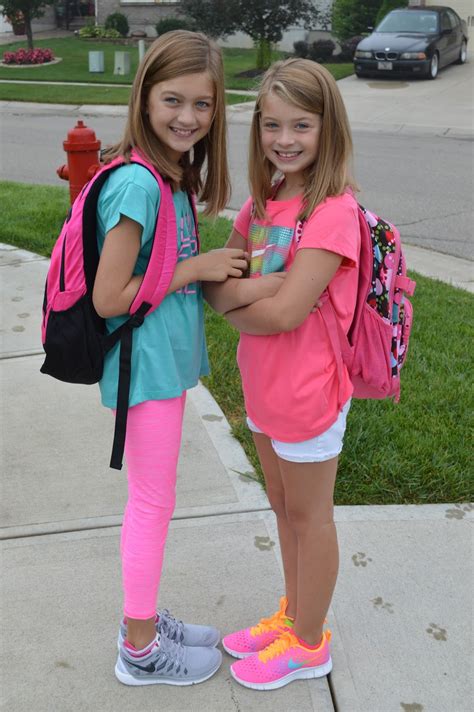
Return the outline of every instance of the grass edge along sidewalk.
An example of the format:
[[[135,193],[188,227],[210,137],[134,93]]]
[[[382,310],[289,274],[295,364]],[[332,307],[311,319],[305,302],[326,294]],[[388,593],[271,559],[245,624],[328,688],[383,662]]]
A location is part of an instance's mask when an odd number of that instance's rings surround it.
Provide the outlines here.
[[[47,104],[95,105],[127,105],[132,87],[69,86],[62,84],[24,84],[13,81],[6,82],[0,80],[0,101],[9,101],[29,102]],[[253,97],[242,95],[226,93],[226,105],[252,101]]]
[[[389,401],[353,401],[336,487],[336,503],[340,505],[376,504],[417,504],[470,501],[473,497],[473,479],[468,445],[472,428],[473,387],[468,374],[474,372],[472,350],[472,313],[474,309],[474,296],[438,281],[415,275],[417,288],[413,301],[415,318],[407,363],[402,372],[402,396],[399,405]],[[57,237],[68,207],[67,188],[0,182],[0,201],[3,207],[0,229],[0,241],[48,256]],[[245,423],[243,401],[235,355],[238,335],[222,318],[206,307],[206,327],[212,375],[203,380],[229,420],[233,433],[240,442],[261,477],[253,442]],[[223,246],[231,228],[231,222],[222,217],[214,221],[200,217],[203,251]]]
[[[138,65],[138,48],[133,45],[125,46],[74,38],[35,41],[35,46],[52,49],[55,56],[63,58],[60,63],[39,65],[34,67],[8,67],[0,66],[0,78],[6,83],[0,84],[0,99],[4,100],[70,103],[113,103],[122,104],[127,102],[129,90],[117,87],[104,89],[93,88],[94,83],[131,84]],[[223,48],[226,89],[254,90],[257,80],[252,76],[238,76],[256,66],[256,49]],[[125,76],[113,74],[115,51],[129,51],[131,61],[130,74]],[[16,82],[27,80],[42,82],[86,82],[92,85],[89,90],[90,95],[84,96],[85,88],[75,87],[55,87],[47,84],[33,88]],[[105,71],[101,73],[89,73],[88,68],[88,51],[104,51]],[[325,65],[337,80],[353,73],[353,63],[336,63]],[[25,42],[15,42],[1,47],[0,56],[5,51],[12,51],[21,47]],[[284,53],[275,51],[272,59],[276,60],[288,55]],[[239,99],[227,97],[227,103],[236,103]],[[54,98],[49,97],[53,92],[57,92]],[[250,99],[241,97],[240,101],[247,101]]]

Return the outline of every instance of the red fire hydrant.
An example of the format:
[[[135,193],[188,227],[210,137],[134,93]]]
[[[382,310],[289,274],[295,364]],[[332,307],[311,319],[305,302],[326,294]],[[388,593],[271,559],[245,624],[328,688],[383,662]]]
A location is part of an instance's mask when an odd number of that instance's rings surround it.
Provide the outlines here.
[[[70,200],[72,204],[84,185],[97,171],[100,167],[99,153],[101,142],[97,139],[94,131],[86,126],[82,120],[78,120],[77,124],[73,129],[68,132],[68,138],[63,143],[63,147],[67,154],[68,164],[60,166],[57,170],[58,176],[65,180],[69,180],[70,186]]]

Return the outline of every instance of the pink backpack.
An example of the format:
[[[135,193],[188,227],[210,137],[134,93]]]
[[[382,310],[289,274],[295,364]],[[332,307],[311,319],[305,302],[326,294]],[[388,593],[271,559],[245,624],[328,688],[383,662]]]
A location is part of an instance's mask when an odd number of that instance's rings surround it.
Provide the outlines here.
[[[321,311],[336,358],[340,384],[342,381],[342,365],[346,365],[354,387],[353,397],[364,399],[393,397],[398,402],[400,393],[400,371],[406,358],[413,316],[412,305],[405,295],[413,295],[416,283],[407,276],[399,231],[385,220],[371,213],[359,205],[359,219],[361,235],[360,261],[356,307],[352,323],[346,336],[337,318],[331,301],[323,295]]]
[[[42,340],[46,356],[40,371],[65,382],[88,384],[101,380],[105,354],[120,342],[120,367],[114,440],[110,467],[121,469],[125,439],[130,385],[133,330],[141,326],[146,315],[156,309],[164,298],[172,278],[177,259],[176,221],[171,189],[151,164],[136,151],[132,151],[131,159],[149,170],[157,181],[160,189],[160,205],[151,253],[141,286],[130,307],[128,320],[111,334],[106,334],[105,321],[95,311],[92,301],[92,293],[99,260],[97,241],[97,204],[101,188],[110,173],[125,164],[122,158],[118,158],[101,168],[85,186],[72,205],[52,253],[46,283],[43,307]],[[197,223],[194,202],[192,202],[196,227]]]

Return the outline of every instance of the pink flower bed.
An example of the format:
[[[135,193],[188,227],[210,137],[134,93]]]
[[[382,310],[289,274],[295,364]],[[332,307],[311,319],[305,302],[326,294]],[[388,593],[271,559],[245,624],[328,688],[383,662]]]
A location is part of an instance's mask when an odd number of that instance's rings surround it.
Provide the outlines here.
[[[5,52],[3,55],[3,62],[6,64],[17,64],[21,65],[34,64],[41,64],[51,62],[54,58],[53,52],[49,49],[44,49],[39,48],[31,50],[20,49],[15,52]]]

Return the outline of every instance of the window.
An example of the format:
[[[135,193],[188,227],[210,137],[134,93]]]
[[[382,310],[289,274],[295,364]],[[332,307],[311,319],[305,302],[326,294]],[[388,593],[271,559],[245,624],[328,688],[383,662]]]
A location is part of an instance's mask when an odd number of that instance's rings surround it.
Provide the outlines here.
[[[459,21],[458,17],[452,10],[448,9],[447,12],[451,25],[452,28],[455,29],[458,27]]]
[[[443,12],[441,16],[441,31],[451,30],[452,26],[449,18],[447,12]]]

